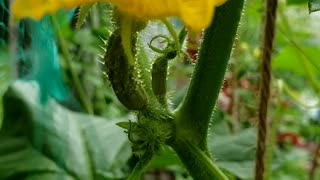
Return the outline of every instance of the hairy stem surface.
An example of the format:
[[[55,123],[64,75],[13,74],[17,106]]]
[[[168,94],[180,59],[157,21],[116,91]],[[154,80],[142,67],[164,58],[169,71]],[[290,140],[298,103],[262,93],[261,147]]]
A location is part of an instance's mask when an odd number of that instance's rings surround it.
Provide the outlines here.
[[[178,128],[177,136],[181,136],[190,137],[194,143],[198,144],[202,150],[206,150],[206,140],[208,127],[212,113],[218,97],[227,67],[231,53],[231,52],[241,16],[244,3],[244,0],[230,0],[222,6],[216,9],[215,17],[212,24],[205,32],[204,39],[199,54],[199,59],[194,71],[190,86],[186,95],[182,103],[176,113],[176,123]],[[193,136],[189,136],[191,132]]]

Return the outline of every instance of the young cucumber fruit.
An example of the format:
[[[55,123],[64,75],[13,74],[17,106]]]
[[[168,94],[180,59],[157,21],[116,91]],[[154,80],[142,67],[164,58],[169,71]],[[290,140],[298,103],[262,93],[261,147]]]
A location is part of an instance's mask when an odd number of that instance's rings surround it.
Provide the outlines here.
[[[134,63],[132,66],[128,61],[125,51],[122,45],[121,35],[116,30],[111,36],[108,43],[106,55],[104,59],[106,63],[108,77],[110,81],[116,95],[120,102],[126,107],[131,110],[141,110],[146,106],[147,102],[147,95],[140,80],[139,81],[137,69]]]

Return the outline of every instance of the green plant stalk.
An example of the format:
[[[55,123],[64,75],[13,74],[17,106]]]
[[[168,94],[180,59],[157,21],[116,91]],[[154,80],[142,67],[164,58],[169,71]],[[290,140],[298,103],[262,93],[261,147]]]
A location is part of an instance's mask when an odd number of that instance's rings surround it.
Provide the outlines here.
[[[228,180],[228,178],[224,174],[203,151],[192,143],[186,140],[180,139],[178,139],[172,146],[175,151],[176,151],[183,163],[186,167],[192,176],[195,180]]]
[[[207,134],[209,122],[220,91],[231,54],[231,52],[241,16],[243,10],[244,0],[228,0],[223,6],[216,8],[215,16],[212,24],[205,32],[204,39],[199,54],[199,59],[194,71],[190,86],[186,95],[182,103],[178,108],[175,114],[176,118],[177,136],[188,138],[199,146],[202,150],[207,151]]]
[[[140,180],[142,179],[142,175],[144,172],[149,161],[139,161],[136,165],[135,167],[127,179],[128,180]]]
[[[179,58],[180,54],[181,48],[180,40],[178,36],[171,23],[165,19],[162,20],[162,21],[165,25],[167,28],[167,29],[174,40],[176,47],[177,51],[177,55]]]
[[[313,105],[309,105],[305,102],[304,102],[299,98],[299,94],[295,91],[291,89],[290,88],[286,83],[283,83],[283,89],[286,95],[290,97],[294,102],[295,103],[307,109],[317,108],[320,104],[318,101],[317,103]]]
[[[91,103],[86,95],[85,91],[82,86],[80,81],[76,73],[72,67],[71,57],[70,57],[67,46],[66,45],[61,33],[59,29],[59,26],[54,17],[51,18],[53,26],[54,27],[58,37],[58,42],[62,52],[62,54],[66,63],[67,67],[69,68],[74,85],[77,93],[80,99],[81,104],[82,104],[88,114],[93,114],[93,107]]]
[[[267,180],[271,179],[271,174],[273,157],[277,138],[277,131],[281,122],[281,109],[282,111],[281,104],[282,99],[281,97],[283,94],[283,83],[279,84],[278,93],[279,93],[277,101],[277,105],[272,123],[270,132],[268,136],[268,143],[265,158],[265,170],[264,179]]]
[[[301,57],[301,55],[300,53],[299,55],[301,58],[301,63],[303,66],[304,71],[306,72],[307,78],[308,79],[310,83],[312,88],[313,88],[316,93],[320,95],[320,85],[318,83],[317,79],[313,76],[312,75],[312,74],[309,67],[308,66],[305,60],[308,60],[305,58]]]

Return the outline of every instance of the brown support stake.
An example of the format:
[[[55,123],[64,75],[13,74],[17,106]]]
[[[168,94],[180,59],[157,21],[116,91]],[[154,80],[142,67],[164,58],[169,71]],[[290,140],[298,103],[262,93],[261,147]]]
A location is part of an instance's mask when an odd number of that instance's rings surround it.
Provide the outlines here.
[[[316,149],[314,153],[314,157],[312,163],[312,165],[309,176],[309,180],[315,180],[315,176],[317,167],[318,167],[319,163],[318,163],[320,155],[320,143],[318,143]]]
[[[256,157],[255,180],[263,180],[264,178],[265,165],[264,163],[266,147],[267,127],[267,116],[268,104],[270,93],[271,69],[271,60],[273,45],[275,34],[276,11],[277,7],[277,0],[265,0],[265,20],[264,24],[263,45],[262,60],[261,64],[260,77],[260,96],[259,109],[258,132],[257,150]]]

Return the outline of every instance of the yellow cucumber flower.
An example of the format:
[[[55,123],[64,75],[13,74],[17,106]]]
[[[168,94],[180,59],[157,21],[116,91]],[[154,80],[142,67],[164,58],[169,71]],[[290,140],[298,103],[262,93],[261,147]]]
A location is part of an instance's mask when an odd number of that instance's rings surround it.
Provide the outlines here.
[[[222,5],[222,4],[228,0],[15,0],[11,8],[13,15],[16,19],[19,19],[27,17],[37,19],[39,19],[47,13],[52,14],[56,12],[57,10],[62,8],[69,9],[79,6],[91,3],[100,2],[109,2],[116,6],[120,11],[131,16],[144,20],[155,19],[160,19],[173,16],[181,18],[185,25],[195,31],[201,31],[201,29],[208,27],[213,17],[215,7]]]

